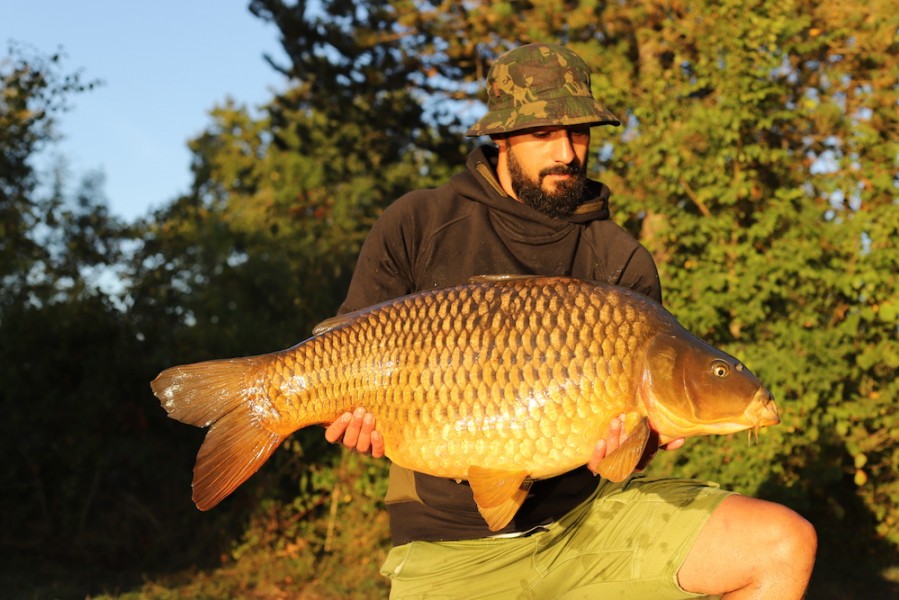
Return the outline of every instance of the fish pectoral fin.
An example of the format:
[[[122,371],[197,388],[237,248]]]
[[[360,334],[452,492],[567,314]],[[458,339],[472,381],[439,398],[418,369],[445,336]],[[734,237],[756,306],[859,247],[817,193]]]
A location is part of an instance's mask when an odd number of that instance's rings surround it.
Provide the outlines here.
[[[639,463],[650,437],[651,431],[647,419],[643,418],[631,432],[625,442],[601,461],[598,468],[598,473],[603,477],[614,482],[622,481],[634,472]]]
[[[505,527],[514,516],[526,498],[532,482],[526,479],[528,473],[524,471],[513,471],[492,469],[475,466],[470,466],[468,474],[468,478],[478,509],[491,531],[497,531]]]

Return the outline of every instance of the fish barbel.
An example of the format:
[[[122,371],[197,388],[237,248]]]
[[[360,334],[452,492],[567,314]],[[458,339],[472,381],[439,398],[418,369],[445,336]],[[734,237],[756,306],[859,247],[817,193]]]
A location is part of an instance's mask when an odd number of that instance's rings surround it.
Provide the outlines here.
[[[194,468],[193,499],[202,511],[215,506],[256,471],[291,432],[310,425],[328,423],[359,406],[374,414],[388,458],[402,467],[440,477],[469,481],[475,500],[491,531],[508,524],[526,497],[530,481],[552,477],[586,464],[612,419],[623,414],[628,440],[601,462],[599,473],[617,482],[632,474],[649,443],[662,444],[675,438],[750,430],[780,422],[772,396],[757,378],[737,360],[687,332],[660,304],[626,288],[563,277],[511,277],[478,277],[466,285],[419,292],[325,321],[314,330],[314,336],[289,349],[259,356],[209,361],[165,369],[150,385],[171,418],[208,429]]]

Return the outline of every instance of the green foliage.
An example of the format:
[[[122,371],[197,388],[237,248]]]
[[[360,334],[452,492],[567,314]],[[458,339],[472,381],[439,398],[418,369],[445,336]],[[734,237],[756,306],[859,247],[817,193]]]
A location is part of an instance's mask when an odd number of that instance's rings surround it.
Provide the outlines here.
[[[746,360],[772,388],[784,411],[784,424],[762,438],[772,447],[743,457],[739,469],[720,459],[724,442],[713,441],[680,459],[685,473],[701,473],[750,493],[766,493],[790,503],[814,518],[875,519],[878,534],[896,544],[898,462],[892,436],[899,422],[895,406],[896,321],[894,311],[898,263],[896,182],[889,174],[897,156],[896,87],[884,78],[884,69],[895,71],[895,19],[885,4],[875,3],[853,11],[849,26],[845,9],[836,4],[707,2],[677,11],[648,6],[616,21],[623,29],[607,40],[612,47],[638,59],[629,79],[618,83],[622,102],[628,99],[630,121],[609,160],[607,182],[619,192],[616,207],[640,233],[660,263],[668,305],[687,327]]]

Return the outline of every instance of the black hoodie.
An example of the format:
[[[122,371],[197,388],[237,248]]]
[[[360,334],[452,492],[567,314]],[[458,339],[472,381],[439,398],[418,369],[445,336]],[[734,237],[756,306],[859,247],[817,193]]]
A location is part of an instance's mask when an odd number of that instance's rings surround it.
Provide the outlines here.
[[[475,275],[496,274],[566,275],[625,286],[661,302],[661,293],[657,270],[649,252],[628,233],[610,219],[608,186],[589,180],[584,200],[574,214],[566,220],[550,217],[506,195],[495,176],[496,148],[483,145],[469,154],[467,170],[452,177],[448,183],[436,189],[417,190],[404,195],[387,208],[372,229],[363,245],[341,314],[421,290],[463,284]],[[523,532],[558,519],[590,495],[598,481],[585,466],[554,478],[535,482],[525,503],[505,529],[492,533],[477,510],[468,484],[412,472],[392,464],[387,496],[393,542],[395,546],[415,540],[449,540],[483,538],[500,533]]]

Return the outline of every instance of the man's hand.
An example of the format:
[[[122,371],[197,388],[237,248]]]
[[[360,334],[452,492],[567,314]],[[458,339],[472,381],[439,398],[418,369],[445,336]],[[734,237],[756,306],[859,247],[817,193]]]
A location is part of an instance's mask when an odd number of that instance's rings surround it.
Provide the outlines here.
[[[586,466],[597,475],[600,462],[609,454],[613,452],[629,438],[624,428],[625,415],[623,414],[611,420],[606,438],[599,440],[596,444],[593,453]],[[639,463],[637,470],[644,469],[656,453],[658,438],[655,433],[650,439],[650,444]],[[664,450],[676,450],[684,445],[685,438],[675,438],[658,447]]]
[[[376,458],[384,457],[384,446],[383,439],[380,434],[375,428],[375,416],[361,407],[351,413],[347,412],[342,415],[326,428],[325,435],[326,440],[331,443],[341,443],[349,450],[364,453],[369,453]]]

